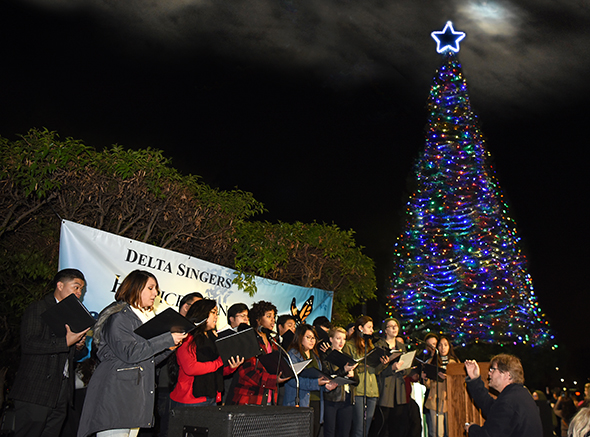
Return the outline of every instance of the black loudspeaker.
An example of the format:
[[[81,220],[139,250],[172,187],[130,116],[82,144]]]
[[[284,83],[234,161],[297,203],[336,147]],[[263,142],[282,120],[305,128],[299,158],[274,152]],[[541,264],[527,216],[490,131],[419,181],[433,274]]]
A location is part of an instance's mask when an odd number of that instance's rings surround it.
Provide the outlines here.
[[[177,407],[170,411],[170,417],[168,433],[168,437],[259,437],[263,436],[284,437],[311,437],[313,432],[313,408],[271,406],[238,405],[234,406],[184,407]]]

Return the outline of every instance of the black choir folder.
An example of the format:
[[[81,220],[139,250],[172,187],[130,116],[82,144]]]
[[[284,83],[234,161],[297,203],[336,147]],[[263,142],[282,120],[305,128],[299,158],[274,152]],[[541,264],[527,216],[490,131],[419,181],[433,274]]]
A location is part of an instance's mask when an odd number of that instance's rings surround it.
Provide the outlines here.
[[[438,372],[440,372],[444,374],[446,373],[446,369],[439,367],[437,369],[437,366],[417,359],[420,363],[422,369],[421,370],[425,373],[427,378],[433,380],[438,380],[439,382],[444,381],[438,374]]]
[[[315,379],[319,378],[324,377],[328,378],[331,382],[335,382],[339,385],[343,385],[347,384],[357,386],[359,382],[344,376],[330,375],[323,372],[314,367],[307,367],[299,373],[299,377]]]
[[[327,355],[326,360],[342,368],[347,364],[351,364],[360,363],[364,362],[364,355],[357,359],[353,359],[353,358],[343,353],[338,351],[333,350]],[[389,355],[389,352],[384,349],[380,347],[376,347],[369,351],[366,356],[367,361],[367,365],[371,367],[376,367],[381,364],[381,357],[384,356]]]
[[[298,375],[312,360],[307,360],[300,362],[294,363],[292,369],[288,360],[283,352],[275,351],[270,353],[261,355],[258,358],[260,362],[269,374],[277,374],[280,372],[284,378],[293,377],[295,376],[294,370]]]
[[[55,334],[59,336],[65,336],[66,332],[65,324],[68,324],[72,332],[76,333],[81,332],[94,325],[96,321],[85,307],[74,294],[70,294],[69,296],[63,299],[58,303],[41,314],[41,316]]]
[[[340,368],[344,368],[345,365],[353,365],[356,363],[354,359],[347,355],[337,350],[331,350],[326,357],[326,360]]]
[[[172,308],[168,308],[134,330],[135,333],[148,340],[162,334],[167,332],[176,333],[189,333],[197,327],[200,324],[206,321],[206,319],[197,324],[195,324],[183,316]]]
[[[225,365],[228,365],[229,358],[238,356],[247,360],[262,353],[254,329],[250,328],[245,330],[224,336],[216,340],[216,345],[219,353]]]

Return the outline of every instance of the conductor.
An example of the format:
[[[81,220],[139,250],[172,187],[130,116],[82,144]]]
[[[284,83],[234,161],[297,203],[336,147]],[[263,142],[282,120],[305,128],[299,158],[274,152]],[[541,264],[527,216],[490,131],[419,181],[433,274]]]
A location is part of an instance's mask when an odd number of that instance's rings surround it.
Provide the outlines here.
[[[468,377],[466,379],[468,392],[481,411],[486,420],[483,426],[467,423],[465,429],[470,437],[542,437],[543,433],[540,416],[538,408],[528,390],[523,386],[524,380],[524,372],[520,361],[515,355],[501,354],[492,358],[488,376],[489,386],[499,392],[497,399],[492,398],[481,379],[479,366],[476,361],[466,360],[465,366]]]

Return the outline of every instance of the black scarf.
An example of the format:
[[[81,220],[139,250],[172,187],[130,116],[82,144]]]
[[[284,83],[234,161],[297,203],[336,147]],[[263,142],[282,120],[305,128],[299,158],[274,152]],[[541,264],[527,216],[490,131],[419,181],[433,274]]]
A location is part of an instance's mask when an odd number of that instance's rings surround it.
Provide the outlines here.
[[[193,387],[193,396],[197,398],[200,397],[216,398],[218,392],[223,392],[223,365],[216,370],[217,371],[201,375],[194,376]],[[214,340],[206,333],[200,337],[201,342],[196,347],[196,357],[199,362],[215,361],[219,356],[219,354]]]

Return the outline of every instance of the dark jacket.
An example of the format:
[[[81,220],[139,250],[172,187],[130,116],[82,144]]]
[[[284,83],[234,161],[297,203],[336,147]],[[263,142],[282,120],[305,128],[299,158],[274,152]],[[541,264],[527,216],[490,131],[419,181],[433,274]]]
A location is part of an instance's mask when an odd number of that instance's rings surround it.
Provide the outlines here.
[[[323,396],[325,401],[338,402],[342,402],[346,400],[346,392],[344,386],[338,385],[336,388],[330,391],[326,391]],[[324,373],[331,375],[335,375],[341,377],[345,377],[347,373],[344,368],[340,368],[332,363],[326,360],[322,360],[322,364]],[[350,399],[352,404],[353,398],[352,394],[353,390],[353,386],[349,385]],[[358,382],[358,378],[355,374],[351,379],[356,382]]]
[[[87,348],[77,351],[75,346],[68,347],[65,335],[61,336],[54,334],[42,318],[41,314],[57,304],[52,292],[39,301],[33,303],[26,309],[21,321],[21,361],[10,396],[13,399],[36,404],[52,408],[56,406],[64,373],[64,369],[67,361],[69,370],[70,400],[73,399],[75,373],[73,363],[75,358],[81,358],[87,354]]]
[[[77,437],[84,437],[95,432],[111,429],[146,427],[152,427],[155,395],[155,367],[157,363],[167,357],[170,352],[168,348],[174,346],[174,340],[170,332],[147,340],[133,332],[143,323],[127,303],[117,302],[103,310],[95,327],[95,339],[98,332],[100,336],[95,340],[98,346],[97,355],[100,361],[88,385]]]
[[[469,437],[542,437],[543,433],[539,410],[528,390],[522,384],[510,384],[503,389],[496,400],[491,397],[480,377],[472,380],[467,378],[467,388],[476,405],[480,408],[486,421],[483,426],[472,425],[469,430]]]
[[[395,406],[408,403],[408,399],[404,377],[410,373],[410,370],[398,371],[393,371],[392,365],[388,364],[382,372],[378,374],[377,379],[380,397],[379,398],[379,405],[383,407],[394,408]],[[384,339],[380,339],[375,343],[375,347],[382,347],[389,350],[389,345]],[[405,353],[407,349],[406,345],[398,342],[396,347]]]

